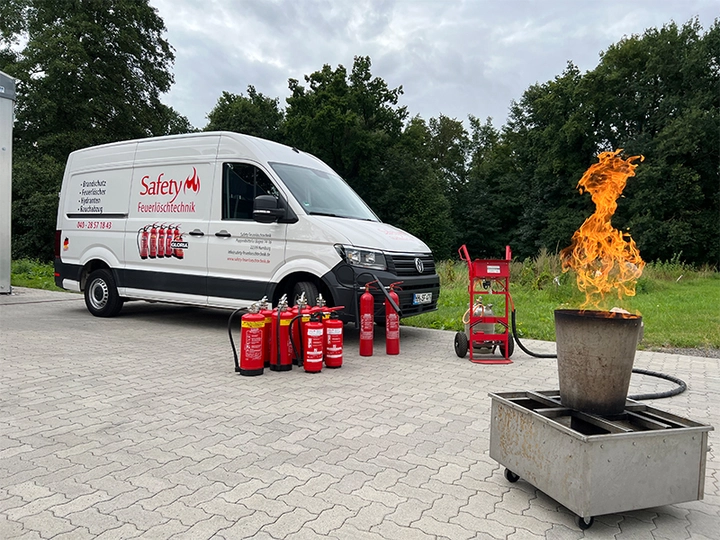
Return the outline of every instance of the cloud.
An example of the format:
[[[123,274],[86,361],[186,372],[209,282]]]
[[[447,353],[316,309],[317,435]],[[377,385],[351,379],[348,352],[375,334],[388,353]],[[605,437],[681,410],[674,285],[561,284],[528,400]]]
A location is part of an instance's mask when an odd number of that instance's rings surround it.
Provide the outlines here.
[[[176,49],[175,84],[165,100],[198,127],[206,125],[206,117],[223,91],[245,93],[248,84],[285,105],[290,77],[304,82],[304,76],[321,69],[323,65],[351,67],[355,56],[371,56],[373,75],[383,78],[391,88],[404,87],[401,105],[406,105],[411,115],[419,114],[427,119],[443,114],[463,120],[470,114],[483,119],[492,115],[497,126],[505,122],[511,100],[518,100],[530,85],[551,80],[562,72],[570,60],[583,71],[593,69],[599,61],[599,53],[626,36],[643,33],[646,28],[660,26],[674,20],[680,25],[696,15],[707,29],[718,12],[718,0],[610,0],[600,3],[559,0],[456,1],[386,0],[218,0],[199,2],[188,0],[151,0],[168,28],[167,38]]]

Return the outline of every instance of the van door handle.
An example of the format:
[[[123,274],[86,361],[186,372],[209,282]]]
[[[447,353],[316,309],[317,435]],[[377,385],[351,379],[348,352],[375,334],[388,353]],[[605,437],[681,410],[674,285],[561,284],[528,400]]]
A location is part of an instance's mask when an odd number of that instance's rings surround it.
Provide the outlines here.
[[[204,236],[204,232],[199,230],[200,229],[194,229],[194,230],[189,232],[188,234],[191,236],[196,236],[200,237]]]
[[[215,233],[215,236],[220,237],[229,237],[233,236],[227,231],[223,229],[224,230],[219,231]]]

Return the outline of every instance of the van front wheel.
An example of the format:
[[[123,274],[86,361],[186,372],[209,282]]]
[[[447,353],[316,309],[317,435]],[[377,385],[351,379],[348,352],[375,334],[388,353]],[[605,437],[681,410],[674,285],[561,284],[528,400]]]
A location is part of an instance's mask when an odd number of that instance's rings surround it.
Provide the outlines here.
[[[318,290],[315,284],[311,282],[297,282],[293,288],[291,299],[292,299],[293,305],[296,305],[298,300],[303,292],[309,306],[315,306],[317,301],[318,294]]]
[[[112,317],[118,314],[123,304],[123,300],[119,295],[111,272],[106,269],[101,269],[93,272],[89,275],[85,289],[84,294],[86,305],[91,314],[97,317]]]

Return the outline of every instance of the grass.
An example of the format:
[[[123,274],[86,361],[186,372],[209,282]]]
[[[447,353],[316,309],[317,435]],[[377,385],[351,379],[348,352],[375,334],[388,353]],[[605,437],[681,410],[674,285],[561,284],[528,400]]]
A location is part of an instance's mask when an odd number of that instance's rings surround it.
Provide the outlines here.
[[[648,263],[636,287],[636,296],[616,302],[609,307],[616,306],[642,315],[644,324],[644,338],[640,348],[676,347],[681,348],[720,348],[720,273],[710,268],[695,269],[675,259],[671,261]],[[542,251],[536,258],[511,262],[510,292],[516,309],[517,330],[520,338],[536,339],[553,341],[555,337],[554,322],[554,310],[560,308],[579,308],[585,296],[576,288],[574,274],[562,272],[559,256]],[[467,311],[469,302],[467,265],[463,262],[448,261],[438,263],[438,273],[441,279],[441,289],[437,311],[402,320],[405,325],[458,331],[463,331],[462,316]],[[499,295],[488,300],[499,307],[496,314],[505,310]]]
[[[642,314],[645,327],[642,348],[670,347],[691,348],[720,348],[720,273],[710,268],[697,269],[673,259],[665,262],[648,263],[637,285],[636,297],[628,298],[618,306],[633,312]],[[516,309],[518,335],[529,339],[554,340],[554,309],[579,307],[585,298],[576,288],[573,274],[562,272],[559,257],[542,250],[536,258],[511,262],[510,290]],[[463,330],[462,318],[469,305],[467,264],[456,261],[443,261],[436,266],[442,283],[437,311],[402,320],[405,325],[457,331]],[[52,290],[61,290],[54,285],[53,264],[23,259],[12,262],[11,285],[16,286]],[[495,295],[491,301],[496,313],[504,312],[503,295]]]
[[[55,285],[54,278],[54,271],[52,263],[45,263],[34,260],[26,259],[13,260],[11,264],[11,286],[24,287],[58,291],[62,290]]]

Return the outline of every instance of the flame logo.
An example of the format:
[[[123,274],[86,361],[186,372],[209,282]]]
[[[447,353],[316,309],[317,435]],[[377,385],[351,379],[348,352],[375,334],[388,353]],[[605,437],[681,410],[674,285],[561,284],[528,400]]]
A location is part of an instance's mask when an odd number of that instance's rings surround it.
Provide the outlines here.
[[[577,275],[577,286],[586,296],[585,303],[580,307],[585,308],[591,306],[599,308],[606,295],[612,291],[616,292],[618,298],[635,295],[635,285],[645,265],[634,242],[629,233],[624,233],[612,227],[610,221],[617,207],[617,200],[624,189],[628,178],[635,175],[636,160],[644,160],[643,156],[634,156],[624,160],[617,155],[623,150],[619,149],[613,152],[604,152],[598,155],[599,163],[592,165],[585,173],[577,185],[580,193],[589,192],[596,206],[596,210],[573,235],[571,245],[561,251],[560,256],[562,261],[563,271],[574,270]]]
[[[184,186],[183,192],[185,193],[189,189],[193,191],[194,193],[198,193],[200,189],[200,180],[197,174],[196,168],[193,166],[193,172],[192,176],[187,177],[185,181]]]

